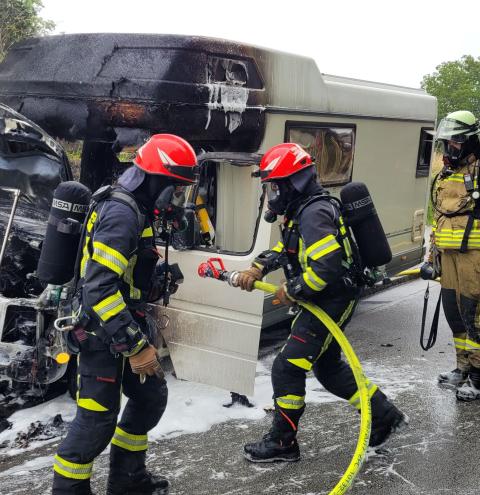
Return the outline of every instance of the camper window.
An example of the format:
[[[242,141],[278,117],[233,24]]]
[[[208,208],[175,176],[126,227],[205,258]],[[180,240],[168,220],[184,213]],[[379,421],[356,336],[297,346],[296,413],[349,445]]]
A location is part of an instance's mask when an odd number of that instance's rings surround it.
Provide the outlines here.
[[[432,153],[434,136],[434,132],[433,128],[422,128],[421,130],[417,162],[416,171],[416,177],[425,177],[429,175],[430,162]]]
[[[194,189],[194,195],[187,199],[195,206],[194,220],[189,220],[189,226],[185,233],[175,236],[173,244],[176,249],[198,249],[221,253],[244,255],[250,252],[253,248],[254,243],[263,205],[263,198],[262,189],[257,181],[253,180],[251,175],[261,158],[257,155],[237,153],[213,152],[200,157],[201,173],[198,187]]]
[[[355,126],[345,126],[337,124],[287,123],[286,134],[286,141],[296,143],[302,146],[314,159],[316,164],[318,176],[321,183],[327,186],[342,185],[348,183],[351,179],[353,167],[353,162],[355,143]]]
[[[261,208],[260,204],[262,192],[257,181],[252,180],[251,175],[255,168],[253,164],[236,164],[234,161],[206,161],[202,166],[202,170],[199,186],[195,200],[197,211],[198,235],[196,239],[196,247],[208,249],[217,252],[226,252],[236,254],[245,254],[252,249]]]

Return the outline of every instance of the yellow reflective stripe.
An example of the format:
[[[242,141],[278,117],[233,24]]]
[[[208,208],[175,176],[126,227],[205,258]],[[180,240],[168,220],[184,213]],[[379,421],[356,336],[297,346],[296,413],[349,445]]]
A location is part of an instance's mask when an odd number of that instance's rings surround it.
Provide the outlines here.
[[[278,397],[275,400],[279,407],[286,409],[290,409],[297,410],[302,408],[305,404],[305,396],[298,396],[290,394],[289,395]]]
[[[126,270],[123,276],[124,281],[129,285],[129,295],[131,299],[137,300],[141,298],[141,291],[134,286],[133,277],[133,272],[136,265],[137,259],[137,255],[133,255],[129,262]]]
[[[360,410],[361,409],[360,404],[360,393],[357,389],[357,392],[350,398],[348,402],[355,407]],[[373,394],[378,390],[378,386],[372,383],[367,378],[365,383],[367,387],[368,391],[369,398],[372,398]]]
[[[437,239],[438,237],[453,238],[459,237],[460,238],[464,235],[465,231],[465,230],[446,231],[445,229],[440,230],[442,231],[437,231],[436,235]],[[480,238],[480,231],[478,230],[473,230],[473,228],[469,235],[476,238]]]
[[[90,257],[88,249],[88,244],[91,238],[87,235],[85,238],[85,242],[82,253],[83,254],[80,267],[80,276],[84,278],[86,271],[87,263]]]
[[[438,229],[437,227],[436,235],[455,235],[459,236],[461,235],[465,232],[465,228],[460,228],[454,229],[444,228]],[[478,236],[480,235],[480,229],[476,228],[472,228],[471,233],[472,234]]]
[[[336,239],[334,239],[327,244],[321,248],[323,249],[319,248],[312,252],[309,256],[314,261],[336,250],[341,248],[340,244],[338,243]]]
[[[454,242],[452,241],[435,240],[435,244],[438,248],[451,249],[460,249],[461,247],[461,241]],[[474,242],[469,241],[467,245],[468,250],[469,249],[479,249],[480,247],[480,241]]]
[[[464,183],[463,175],[461,179],[457,177],[452,176],[447,178],[446,177],[445,181],[453,182],[457,182]]]
[[[480,343],[478,343],[469,339],[464,340],[465,344],[466,350],[480,350]]]
[[[93,462],[84,464],[73,463],[62,458],[57,454],[54,457],[54,471],[67,478],[84,480],[90,478],[92,472]]]
[[[121,312],[126,306],[126,305],[119,290],[116,293],[106,298],[93,307],[93,309],[102,320],[103,321],[107,321],[107,320]]]
[[[297,320],[300,316],[304,310],[303,309],[302,307],[293,320],[291,326],[292,329],[295,324]]]
[[[340,319],[337,323],[337,324],[340,328],[345,321],[350,315],[352,311],[355,304],[355,300],[351,300],[348,306],[345,311],[342,315]]]
[[[94,210],[91,215],[88,221],[87,226],[87,232],[89,232],[90,233],[96,220],[97,220],[97,214]]]
[[[122,354],[126,357],[130,357],[133,356],[138,353],[145,344],[146,343],[145,339],[142,338],[130,352],[125,352]]]
[[[443,181],[465,183],[464,176],[463,174],[453,174],[443,179]],[[476,187],[477,179],[474,179],[474,187]]]
[[[141,235],[142,238],[153,237],[153,230],[151,226],[144,229]]]
[[[345,251],[347,258],[348,262],[351,263],[352,259],[352,254],[353,254],[350,242],[348,238],[344,238],[343,242]]]
[[[260,269],[261,270],[265,269],[263,268],[265,267],[261,264],[257,262],[253,261],[252,264],[252,266],[254,266]]]
[[[79,398],[77,395],[77,404],[78,406],[88,410],[99,412],[105,412],[109,409],[105,407],[93,399],[89,398]]]
[[[329,234],[313,244],[306,248],[306,254],[311,257],[311,253],[319,248],[328,244],[332,241],[336,241],[335,237],[331,234]]]
[[[465,229],[442,229],[436,231],[434,239],[435,245],[440,248],[460,249],[465,233]],[[480,248],[480,230],[473,228],[469,235],[467,247],[473,249]]]
[[[343,245],[347,259],[347,263],[350,265],[352,263],[353,259],[352,255],[353,255],[352,249],[351,246],[350,241],[347,234],[347,230],[345,226],[344,221],[342,216],[339,217],[340,228],[340,232],[342,236],[342,239]]]
[[[93,252],[92,259],[105,266],[116,273],[120,276],[123,274],[128,265],[128,260],[118,251],[98,241],[94,241],[93,244],[94,249]]]
[[[307,267],[307,257],[306,252],[304,248],[304,244],[302,239],[300,236],[299,241],[299,250],[298,257],[302,270],[302,272],[305,272]]]
[[[148,449],[148,439],[147,435],[136,435],[130,434],[126,432],[117,426],[113,437],[111,443],[126,450],[132,451],[134,452],[146,450]]]
[[[320,352],[314,361],[316,362],[324,353],[327,350],[333,339],[333,338],[332,334],[329,333],[326,338]]]
[[[315,291],[319,291],[323,290],[326,286],[326,282],[317,275],[315,273],[311,267],[307,267],[306,271],[303,274],[303,279],[310,288]]]
[[[272,248],[272,251],[279,252],[279,253],[282,252],[283,248],[284,248],[284,244],[280,241],[279,241],[276,246]]]
[[[341,326],[351,314],[354,308],[355,304],[355,300],[351,300],[337,323],[338,326]],[[328,334],[318,356],[315,358],[314,363],[323,355],[323,353],[327,350],[333,339],[333,336],[330,334]],[[310,368],[303,368],[308,370],[311,369],[311,365]],[[297,319],[300,314],[300,312],[297,316]],[[293,323],[292,326],[293,328]],[[291,361],[293,360],[288,360]],[[305,361],[307,360],[302,360]],[[299,366],[302,367],[304,366]]]
[[[464,338],[455,338],[453,339],[454,341],[455,348],[459,350],[468,350],[466,344],[466,337]]]
[[[304,358],[300,358],[296,359],[287,359],[287,361],[296,366],[307,371],[310,371],[313,365],[313,364],[306,359]]]

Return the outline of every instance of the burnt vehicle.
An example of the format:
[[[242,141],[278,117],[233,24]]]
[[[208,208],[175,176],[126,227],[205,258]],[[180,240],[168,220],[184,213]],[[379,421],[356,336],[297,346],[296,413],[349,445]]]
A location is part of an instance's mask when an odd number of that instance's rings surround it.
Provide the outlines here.
[[[41,296],[46,286],[35,275],[46,228],[54,190],[62,182],[72,179],[72,173],[65,153],[62,147],[37,125],[5,105],[0,104],[0,237],[1,241],[0,262],[0,417],[5,417],[18,407],[35,403],[49,395],[49,386],[64,377],[69,366],[62,334],[55,329],[53,324],[57,313],[55,307],[46,305]]]

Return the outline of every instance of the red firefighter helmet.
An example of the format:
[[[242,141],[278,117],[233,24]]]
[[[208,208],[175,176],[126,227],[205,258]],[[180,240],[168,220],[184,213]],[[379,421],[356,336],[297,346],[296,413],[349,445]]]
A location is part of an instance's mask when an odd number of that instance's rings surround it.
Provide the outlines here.
[[[313,165],[311,157],[302,147],[295,143],[284,143],[274,146],[267,151],[261,159],[259,172],[262,182],[267,182],[285,178],[297,173]]]
[[[155,134],[142,146],[138,149],[133,162],[140,169],[149,174],[163,175],[173,179],[182,183],[188,184],[196,182],[198,174],[198,168],[196,155],[191,145],[182,138],[171,134]]]

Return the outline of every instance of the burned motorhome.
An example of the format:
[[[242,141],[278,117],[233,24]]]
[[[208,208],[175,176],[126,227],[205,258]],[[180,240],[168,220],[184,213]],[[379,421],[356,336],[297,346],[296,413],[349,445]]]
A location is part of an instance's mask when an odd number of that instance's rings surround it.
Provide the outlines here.
[[[192,143],[202,164],[201,181],[190,201],[198,207],[187,233],[175,241],[176,251],[171,255],[181,266],[186,282],[173,298],[168,313],[171,325],[163,331],[178,377],[205,382],[243,393],[252,393],[260,330],[286,318],[285,310],[272,303],[274,298],[255,292],[236,297],[232,289],[197,278],[197,266],[212,256],[222,256],[229,270],[246,268],[255,254],[277,243],[279,226],[261,221],[264,204],[260,182],[251,177],[262,153],[274,144],[294,140],[315,157],[319,179],[334,193],[351,180],[367,182],[387,234],[394,259],[386,268],[389,274],[420,261],[422,256],[423,223],[432,138],[431,131],[435,127],[436,100],[420,90],[321,74],[313,59],[223,40],[184,36],[117,34],[78,34],[29,39],[14,46],[0,67],[0,99],[42,126],[54,137],[82,145],[80,180],[92,189],[111,182],[129,163],[129,153],[153,133],[166,132],[180,135]]]

